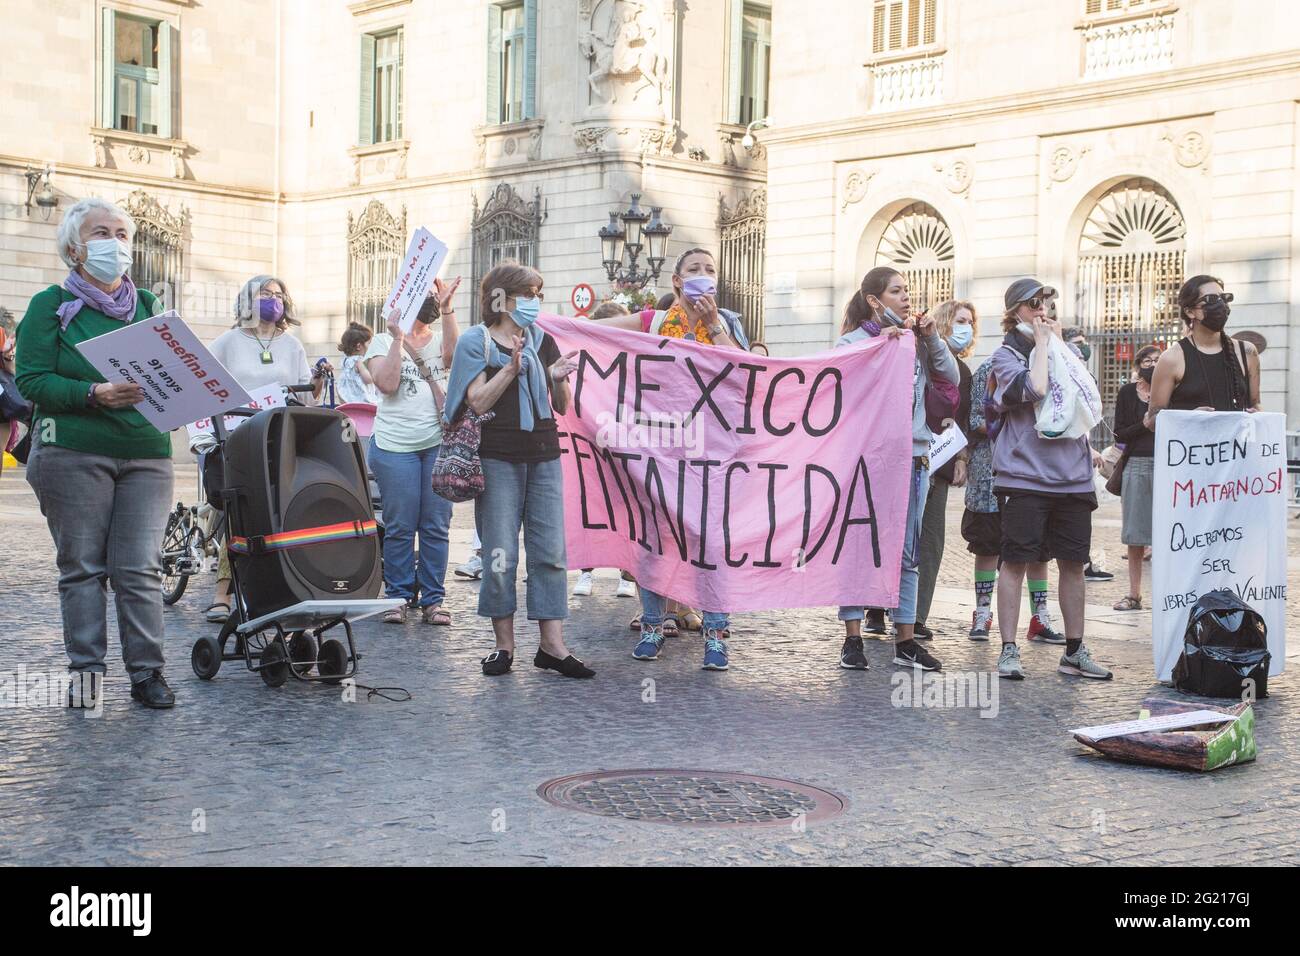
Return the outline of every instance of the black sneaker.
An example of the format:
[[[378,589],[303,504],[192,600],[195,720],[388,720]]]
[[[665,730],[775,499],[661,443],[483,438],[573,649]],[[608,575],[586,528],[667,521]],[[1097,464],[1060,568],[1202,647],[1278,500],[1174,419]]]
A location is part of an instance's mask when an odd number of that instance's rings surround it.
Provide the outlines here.
[[[900,666],[911,667],[925,671],[941,671],[941,663],[913,640],[910,647],[896,645],[893,663]]]
[[[883,609],[871,608],[867,608],[865,616],[865,620],[863,626],[863,630],[867,633],[882,635],[886,633],[885,613]]]
[[[1084,577],[1085,581],[1096,582],[1100,582],[1114,580],[1115,574],[1094,567],[1090,561],[1084,571]]]
[[[864,670],[869,670],[869,665],[864,652],[863,639],[859,636],[847,636],[841,649],[840,662],[840,667],[845,669]]]
[[[914,625],[914,638],[918,640],[932,640],[934,636],[933,631],[927,627],[924,623],[918,622]]]
[[[154,671],[152,675],[142,680],[132,684],[131,695],[132,699],[142,703],[145,707],[155,709],[165,709],[173,707],[175,703],[175,695],[167,684],[160,671]]]

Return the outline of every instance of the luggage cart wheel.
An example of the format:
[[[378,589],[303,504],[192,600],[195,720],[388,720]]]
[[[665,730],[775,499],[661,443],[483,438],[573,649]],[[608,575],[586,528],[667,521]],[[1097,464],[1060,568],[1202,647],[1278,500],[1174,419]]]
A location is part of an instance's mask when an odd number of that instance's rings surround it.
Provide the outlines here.
[[[192,648],[191,659],[193,670],[200,679],[211,680],[219,671],[222,661],[222,656],[218,640],[211,635],[203,637],[196,641]]]
[[[265,683],[270,687],[278,687],[284,684],[289,675],[289,667],[286,651],[281,641],[277,639],[267,643],[261,654],[260,660],[261,664],[259,671]]]
[[[338,684],[342,675],[346,674],[348,663],[348,652],[346,647],[341,641],[334,639],[328,639],[321,643],[317,664],[318,672],[326,683]]]
[[[289,656],[294,673],[299,676],[306,676],[317,661],[317,643],[315,637],[308,631],[293,631],[287,644]]]

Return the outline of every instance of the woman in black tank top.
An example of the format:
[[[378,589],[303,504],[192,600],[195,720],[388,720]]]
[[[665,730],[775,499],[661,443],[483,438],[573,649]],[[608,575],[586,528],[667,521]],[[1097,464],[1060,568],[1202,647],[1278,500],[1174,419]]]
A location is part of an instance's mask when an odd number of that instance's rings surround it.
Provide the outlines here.
[[[1259,358],[1253,344],[1233,341],[1223,330],[1229,314],[1232,295],[1224,292],[1221,281],[1205,274],[1189,278],[1179,291],[1179,308],[1188,332],[1176,348],[1169,348],[1159,361],[1153,376],[1151,399],[1145,423],[1154,432],[1156,416],[1162,409],[1232,411],[1255,410],[1259,402]]]

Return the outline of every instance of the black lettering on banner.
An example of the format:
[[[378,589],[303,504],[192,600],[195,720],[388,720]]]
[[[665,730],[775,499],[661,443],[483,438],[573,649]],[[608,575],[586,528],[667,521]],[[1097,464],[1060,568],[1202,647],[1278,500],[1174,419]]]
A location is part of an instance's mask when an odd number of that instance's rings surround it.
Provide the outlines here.
[[[699,555],[698,560],[692,559],[691,564],[703,570],[717,570],[719,566],[705,561],[706,544],[708,523],[709,477],[709,466],[721,466],[721,460],[698,459],[690,462],[691,466],[702,466],[701,485],[699,548]]]
[[[740,469],[748,475],[750,468],[742,462],[734,462],[726,468],[724,485],[723,522],[724,550],[724,558],[728,566],[734,568],[742,567],[748,561],[748,551],[737,560],[731,557],[730,507],[731,495],[731,479],[733,471]]]
[[[604,476],[597,455],[582,452],[577,445],[581,441],[591,448],[595,448],[594,443],[584,436],[573,434],[571,439],[581,502],[581,521],[584,528],[591,530],[606,530],[617,531],[612,504]],[[589,516],[585,474],[581,463],[584,459],[596,461],[597,476],[601,486],[610,524],[598,524],[593,522]]]
[[[634,361],[634,411],[637,421],[641,421],[642,399],[643,393],[659,391],[660,385],[644,381],[642,367],[646,363],[671,363],[675,361],[675,356],[668,354],[653,355],[637,354]]]
[[[873,563],[876,568],[880,567],[881,563],[876,516],[871,492],[869,475],[864,458],[860,456],[850,483],[844,514],[836,550],[832,558],[832,564],[838,563],[850,525],[866,524],[870,526]],[[859,474],[861,475],[868,515],[862,518],[852,517],[855,496]]]
[[[627,377],[627,352],[619,352],[608,368],[603,369],[584,349],[579,356],[579,363],[575,378],[573,393],[574,414],[581,418],[581,405],[585,373],[589,367],[600,379],[606,380],[617,371],[617,399],[615,407],[615,421],[621,421]]]
[[[736,434],[756,434],[756,430],[752,424],[752,414],[753,402],[756,390],[756,377],[758,372],[765,371],[766,367],[748,363],[739,363],[738,368],[745,370],[749,373],[746,385],[745,399],[743,403],[744,413],[744,424],[736,430]]]
[[[803,423],[806,433],[813,437],[820,437],[831,431],[839,422],[843,405],[842,376],[839,369],[834,367],[826,367],[814,379],[810,388],[803,417]],[[828,377],[833,377],[835,381],[834,404],[831,417],[827,425],[820,429],[814,428],[810,421],[810,413],[821,382]]]
[[[680,560],[687,561],[687,553],[684,529],[684,501],[685,461],[678,462],[678,491],[675,512],[679,523],[674,524],[673,517],[674,512],[668,505],[662,477],[659,472],[658,462],[652,457],[646,457],[645,490],[650,501],[651,519],[655,526],[657,537],[658,554],[663,555],[662,539],[654,495],[651,486],[652,481],[657,485],[659,504],[663,509],[664,517],[678,550]]]
[[[646,551],[652,550],[646,538],[647,523],[645,511],[637,492],[637,483],[632,476],[628,467],[629,461],[640,461],[643,456],[637,453],[610,451],[611,456],[619,462],[627,479],[629,490],[638,510],[640,529],[640,536],[636,541]]]
[[[803,565],[807,565],[822,547],[833,528],[837,517],[841,496],[841,491],[833,473],[820,465],[808,464],[805,470],[804,493],[804,518],[800,550]],[[829,482],[834,494],[834,504],[822,530],[821,535],[810,551],[808,547],[810,537],[813,508],[812,486],[814,472],[823,475]]]
[[[685,363],[700,390],[700,397],[689,413],[689,419],[694,420],[695,416],[703,407],[707,403],[724,430],[730,432],[732,429],[721,410],[713,400],[712,393],[719,383],[723,381],[735,366],[733,363],[727,363],[714,379],[706,386],[701,377],[691,357],[686,356]]]
[[[772,377],[764,405],[764,425],[768,433],[775,436],[783,436],[793,431],[795,425],[793,421],[782,428],[778,428],[771,422],[771,413],[778,383],[785,377],[792,375],[796,376],[801,385],[806,381],[803,371],[797,367],[791,367],[782,370]]]
[[[629,540],[635,540],[635,523],[628,492],[625,488],[617,466],[609,449],[593,446],[600,460],[609,469],[623,502],[628,518],[628,534]],[[611,517],[611,524],[615,523]]]
[[[767,497],[769,528],[763,560],[754,562],[753,566],[757,568],[764,567],[781,567],[780,563],[772,561],[772,549],[776,528],[776,502],[775,483],[776,471],[789,469],[788,465],[776,463],[756,463],[757,468],[768,471],[768,478]]]

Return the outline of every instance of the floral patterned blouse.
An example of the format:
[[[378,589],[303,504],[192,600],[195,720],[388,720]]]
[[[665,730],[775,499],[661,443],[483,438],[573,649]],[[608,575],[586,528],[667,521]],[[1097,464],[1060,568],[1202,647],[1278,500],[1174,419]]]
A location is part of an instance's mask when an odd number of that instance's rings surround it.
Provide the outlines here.
[[[999,510],[993,491],[992,447],[988,438],[975,431],[985,426],[984,408],[987,383],[993,361],[989,359],[979,366],[972,379],[970,405],[968,439],[968,475],[965,493],[965,505],[968,510],[979,513],[993,513]]]

